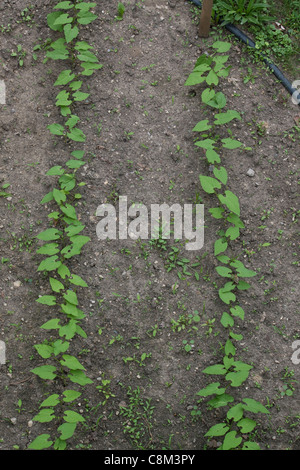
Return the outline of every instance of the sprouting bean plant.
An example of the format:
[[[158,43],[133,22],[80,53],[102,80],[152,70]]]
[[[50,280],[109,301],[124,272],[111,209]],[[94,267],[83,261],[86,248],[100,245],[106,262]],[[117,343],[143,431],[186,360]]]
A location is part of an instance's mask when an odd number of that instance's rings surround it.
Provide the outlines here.
[[[207,376],[219,378],[197,392],[201,400],[210,396],[207,406],[213,410],[220,409],[227,409],[221,422],[215,424],[206,432],[205,437],[223,439],[219,449],[223,450],[242,449],[259,449],[259,445],[250,438],[244,439],[243,437],[253,432],[257,425],[252,415],[258,413],[270,413],[263,404],[251,398],[236,399],[238,388],[245,383],[253,366],[236,358],[238,343],[244,337],[236,329],[245,316],[245,312],[239,303],[238,296],[239,292],[251,288],[250,284],[246,280],[255,276],[256,272],[246,267],[243,262],[232,255],[232,251],[227,254],[232,241],[237,240],[240,236],[240,230],[244,228],[244,224],[241,218],[241,210],[238,196],[230,189],[227,170],[220,160],[225,148],[233,151],[237,149],[245,149],[242,143],[234,138],[231,129],[226,125],[233,120],[242,120],[241,114],[234,110],[224,110],[227,101],[225,95],[220,91],[215,91],[221,78],[229,76],[230,67],[226,65],[229,57],[226,53],[230,50],[231,44],[221,41],[216,41],[212,46],[214,52],[210,55],[201,55],[197,61],[193,70],[186,81],[185,86],[196,86],[200,84],[205,84],[201,96],[201,104],[208,110],[212,110],[212,118],[202,120],[192,129],[201,136],[195,140],[195,145],[204,151],[207,163],[213,170],[213,175],[200,174],[199,179],[203,191],[215,199],[217,205],[209,209],[209,214],[223,224],[214,243],[214,255],[217,261],[216,272],[224,281],[222,287],[217,287],[219,299],[225,304],[224,311],[220,316],[220,321],[225,330],[227,338],[222,348],[224,355],[221,361],[205,368],[202,372]]]
[[[55,103],[59,111],[57,122],[49,125],[48,129],[52,135],[61,137],[66,143],[71,141],[74,145],[70,158],[65,164],[51,167],[46,174],[56,180],[51,191],[45,195],[41,202],[48,205],[53,210],[49,214],[49,227],[38,234],[37,239],[43,243],[37,250],[37,254],[44,256],[37,269],[49,282],[49,293],[41,296],[36,301],[41,305],[47,306],[47,315],[52,310],[54,314],[41,325],[41,329],[52,338],[34,346],[42,364],[32,369],[32,373],[49,384],[62,384],[64,391],[60,394],[54,393],[49,395],[40,405],[39,411],[32,420],[42,423],[51,423],[56,430],[54,437],[47,433],[37,436],[29,445],[29,449],[43,450],[52,447],[57,450],[66,449],[68,440],[73,436],[78,425],[86,420],[84,416],[73,409],[82,392],[82,387],[92,383],[83,366],[72,351],[72,340],[78,335],[84,338],[87,336],[80,323],[86,316],[80,308],[79,296],[81,288],[88,287],[86,282],[78,275],[72,272],[72,258],[80,254],[83,246],[91,240],[82,234],[85,227],[79,219],[77,213],[77,203],[81,198],[80,189],[84,184],[77,181],[77,170],[85,164],[84,158],[85,152],[81,147],[86,141],[86,136],[79,126],[80,118],[74,111],[74,105],[87,99],[90,94],[83,91],[85,78],[90,76],[102,67],[93,51],[93,47],[85,41],[80,40],[80,27],[91,23],[98,17],[93,11],[97,4],[77,0],[60,2],[53,7],[53,12],[46,17],[50,30],[60,33],[61,37],[48,44],[45,61],[54,60],[63,66],[53,86],[58,90]],[[70,64],[65,68],[64,63]]]

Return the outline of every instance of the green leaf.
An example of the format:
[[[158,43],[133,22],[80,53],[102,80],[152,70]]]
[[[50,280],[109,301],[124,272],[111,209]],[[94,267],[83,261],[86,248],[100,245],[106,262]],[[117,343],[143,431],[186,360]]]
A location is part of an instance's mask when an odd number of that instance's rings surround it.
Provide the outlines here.
[[[63,353],[67,351],[69,347],[69,342],[65,341],[64,343],[63,341],[59,339],[53,343],[53,351],[55,356],[57,356],[59,354]]]
[[[231,258],[226,255],[218,255],[217,258],[217,260],[225,264],[228,264],[230,262]]]
[[[56,297],[54,296],[49,295],[45,295],[40,297],[35,301],[44,305],[48,305],[51,306],[56,305]]]
[[[45,195],[41,201],[41,204],[44,204],[49,202],[53,200],[53,192],[51,191]]]
[[[64,169],[59,165],[55,165],[57,166],[54,166],[47,171],[46,175],[51,176],[60,176],[64,174]],[[53,197],[53,192],[52,195]]]
[[[224,388],[219,388],[220,384],[219,382],[215,382],[210,384],[206,387],[197,392],[197,395],[204,397],[205,397],[216,394],[218,395],[225,394],[223,393],[227,390]]]
[[[66,449],[67,444],[65,443],[67,442],[59,438],[57,438],[54,443],[54,447],[53,445],[54,450],[62,451]]]
[[[37,415],[33,417],[33,421],[37,421],[43,423],[51,422],[54,418],[55,420],[55,416],[53,415],[54,411],[53,409],[42,409]]]
[[[66,340],[70,340],[71,339],[75,336],[76,332],[76,321],[72,319],[66,325],[62,326],[59,330],[59,335],[61,336],[65,336]]]
[[[59,399],[59,395],[57,394],[53,394],[48,397],[41,403],[40,407],[53,407],[60,403]]]
[[[31,372],[37,375],[41,378],[47,380],[51,380],[55,379],[56,375],[54,372],[55,370],[56,372],[56,367],[48,365],[43,365],[45,366],[42,366],[32,369]]]
[[[90,95],[89,93],[84,93],[79,91],[75,91],[77,92],[73,93],[73,97],[75,101],[83,101],[87,99]]]
[[[115,18],[120,21],[124,18],[123,17],[125,11],[125,7],[123,3],[119,2],[118,5],[118,16]]]
[[[230,213],[226,219],[229,222],[240,228],[244,228],[245,227],[243,222],[241,220],[236,214],[232,213]]]
[[[64,285],[59,281],[51,277],[49,279],[51,287],[53,291],[58,293],[59,291],[64,289]]]
[[[57,429],[61,434],[60,439],[65,440],[70,439],[73,435],[75,431],[77,423],[64,423],[57,428]]]
[[[71,81],[75,78],[75,74],[69,69],[67,70],[65,70],[60,73],[55,83],[54,82],[54,86],[59,86],[68,84]]]
[[[75,49],[78,51],[86,51],[90,49],[94,49],[93,46],[92,46],[85,41],[77,41],[75,45]]]
[[[245,441],[243,445],[242,450],[260,450],[260,446],[257,443],[249,441]]]
[[[73,103],[71,102],[73,101],[69,100],[70,93],[65,90],[63,90],[57,95],[56,100],[56,106],[68,107],[69,106]]]
[[[231,395],[224,393],[220,395],[219,395],[212,399],[208,402],[208,405],[213,408],[218,408],[226,406],[230,403],[234,401],[234,399]]]
[[[225,191],[225,196],[220,194],[219,193],[218,197],[221,203],[225,205],[228,209],[234,213],[239,216],[240,214],[240,209],[239,200],[237,196],[235,194],[228,190]]]
[[[204,436],[206,437],[223,436],[229,429],[228,425],[225,423],[219,423],[217,424],[212,426],[209,430]]]
[[[241,116],[240,115],[237,111],[233,110],[229,110],[226,112],[217,114],[214,116],[215,118],[214,124],[219,125],[223,125],[235,119],[241,120]]]
[[[55,60],[64,60],[68,59],[69,53],[67,49],[58,49],[51,51],[47,51],[46,56],[48,58]]]
[[[86,12],[92,8],[96,7],[97,5],[97,3],[93,2],[80,2],[82,3],[77,3],[75,6],[75,8],[81,10],[82,12]]]
[[[87,335],[85,331],[78,325],[76,325],[76,333],[80,336],[85,339],[87,338]]]
[[[85,71],[81,72],[81,75],[86,76],[91,76],[95,70],[100,70],[103,66],[102,64],[83,62],[82,61],[81,65],[84,70]]]
[[[245,281],[241,280],[239,280],[237,287],[238,290],[246,290],[250,288],[251,287],[250,284]]]
[[[62,31],[63,29],[64,28],[60,25],[56,25],[55,22],[57,18],[61,15],[61,12],[54,12],[47,15],[47,23],[50,28],[55,31]]]
[[[53,347],[50,346],[45,344],[36,344],[38,345],[34,345],[34,346],[38,353],[42,358],[46,359],[50,358],[53,353]]]
[[[73,128],[80,120],[80,118],[76,115],[71,115],[69,119],[67,120],[66,125],[67,126],[70,128]]]
[[[56,243],[50,243],[44,245],[37,250],[36,253],[41,254],[47,255],[51,256],[57,254],[59,251],[58,244]]]
[[[69,225],[69,226],[65,228],[65,231],[69,237],[72,237],[76,235],[82,231],[85,227],[86,226],[79,224],[81,225]]]
[[[203,77],[202,72],[192,72],[187,79],[184,85],[187,86],[192,86],[197,85],[205,81],[205,77]]]
[[[218,266],[215,268],[218,274],[223,277],[231,278],[233,273],[232,270],[226,267],[220,266]]]
[[[236,351],[236,349],[231,341],[231,340],[228,339],[226,342],[225,347],[225,353],[228,357],[230,355],[234,356]]]
[[[43,324],[40,328],[48,330],[55,329],[59,329],[60,327],[59,322],[61,321],[58,319],[52,319]]]
[[[41,434],[32,442],[29,444],[28,448],[32,450],[41,450],[46,449],[52,446],[53,445],[53,441],[49,441],[50,435],[48,434]]]
[[[232,265],[237,271],[237,273],[239,277],[245,277],[247,278],[256,276],[257,274],[255,271],[247,269],[242,262],[238,260],[235,260],[230,263],[231,267]]]
[[[68,423],[72,423],[83,422],[86,420],[80,414],[74,411],[70,410],[66,410],[64,413],[64,420]]]
[[[71,24],[66,24],[64,27],[64,31],[66,42],[69,43],[76,38],[79,34],[79,30],[77,26],[76,25],[72,28]]]
[[[59,124],[50,124],[52,125],[48,125],[47,128],[50,132],[51,134],[60,136],[64,135],[65,130],[63,126]]]
[[[98,16],[90,12],[87,12],[83,11],[79,13],[77,19],[78,23],[82,25],[87,25],[91,23],[98,18]]]
[[[77,235],[70,237],[70,241],[73,243],[75,248],[80,249],[87,243],[91,240],[90,237],[81,235]]]
[[[72,370],[85,370],[85,369],[80,363],[77,359],[76,357],[69,355],[64,355],[62,356],[63,360],[60,361],[61,365],[62,365]]]
[[[241,427],[240,431],[243,435],[244,434],[254,431],[253,430],[256,426],[256,421],[249,418],[244,418],[237,422],[237,426]]]
[[[193,131],[198,132],[200,132],[208,130],[212,128],[212,126],[208,124],[209,120],[207,119],[205,120],[203,120],[197,123],[195,127],[194,126]]]
[[[85,165],[86,162],[84,161],[72,160],[68,160],[70,161],[66,162],[66,166],[71,169],[77,169],[84,165]]]
[[[200,182],[203,190],[207,193],[211,194],[215,193],[215,189],[220,189],[221,187],[221,183],[217,180],[214,178],[207,176],[203,175],[199,175]]]
[[[203,103],[207,104],[214,98],[216,94],[214,90],[209,88],[207,88],[202,92],[201,97]]]
[[[54,188],[53,191],[53,196],[56,202],[60,205],[61,203],[66,201],[66,195],[64,191]]]
[[[58,26],[68,24],[73,22],[73,18],[68,15],[70,14],[66,13],[60,13],[58,17],[56,18],[54,22],[54,26]]]
[[[64,396],[63,401],[67,403],[69,403],[75,400],[81,396],[81,393],[77,391],[73,390],[65,390],[63,393]]]
[[[76,383],[82,386],[84,386],[93,383],[93,381],[87,377],[83,371],[81,370],[72,370],[70,374],[68,374],[68,378],[74,383]]]
[[[230,331],[230,336],[237,341],[241,341],[243,339],[243,335],[234,333],[233,331]]]
[[[244,410],[244,406],[240,403],[238,403],[228,410],[227,415],[227,417],[230,421],[232,419],[236,422],[240,420],[243,416]]]
[[[221,300],[228,305],[236,300],[236,297],[234,293],[233,295],[232,289],[233,291],[235,287],[233,283],[229,282],[231,283],[226,283],[224,287],[219,289],[218,293]]]
[[[82,159],[84,156],[85,152],[84,150],[80,151],[82,150],[76,150],[72,152],[71,155],[78,159]]]
[[[218,154],[213,148],[208,148],[206,151],[206,156],[208,163],[213,164],[222,162],[221,161],[220,156]]]
[[[53,271],[59,268],[61,264],[61,262],[58,258],[58,256],[54,255],[56,256],[51,256],[42,261],[38,267],[37,271]]]
[[[70,290],[69,289],[65,295],[64,293],[64,298],[67,302],[77,306],[78,305],[78,301],[76,293]]]
[[[58,229],[52,228],[49,229],[47,229],[39,234],[38,236],[37,234],[37,238],[40,240],[47,241],[60,239],[61,233]]]
[[[231,43],[223,41],[217,41],[212,44],[212,47],[217,50],[215,51],[219,53],[224,53],[229,51],[231,47]]]
[[[77,128],[73,128],[67,135],[69,138],[70,139],[77,142],[84,142],[86,141],[86,137],[83,132],[83,131]]]
[[[209,209],[209,211],[214,218],[219,219],[223,218],[224,212],[225,212],[224,209],[225,208],[220,207],[214,208]]]
[[[52,8],[57,9],[66,9],[64,10],[72,9],[74,6],[72,2],[70,1],[64,1],[60,2]]]
[[[214,244],[214,255],[216,256],[225,251],[226,251],[227,247],[228,247],[228,243],[221,238],[217,240],[216,240]]]
[[[262,413],[269,414],[269,411],[259,402],[253,399],[249,398],[246,398],[242,400],[247,404],[245,406],[244,404],[244,409],[251,412],[256,413]]]
[[[241,306],[235,306],[230,309],[231,314],[234,316],[241,318],[243,321],[244,319],[244,315],[245,313]]]
[[[203,373],[211,375],[224,375],[228,372],[227,371],[223,364],[216,364],[212,366],[209,366],[202,371]]]
[[[225,95],[221,92],[217,92],[211,100],[206,103],[208,105],[212,107],[217,109],[221,109],[225,107],[227,101]]]
[[[232,327],[234,325],[234,321],[232,317],[226,312],[225,311],[222,315],[221,320],[220,320],[223,327],[225,328]]]
[[[235,226],[230,226],[225,233],[225,236],[229,238],[231,239],[229,240],[235,240],[239,237],[240,233],[240,232],[239,228]]]
[[[77,219],[76,211],[75,209],[72,205],[68,204],[64,205],[66,206],[61,205],[60,208],[63,213],[70,219],[78,220]]]
[[[88,287],[88,285],[80,276],[72,274],[72,275],[69,279],[70,283],[75,284],[73,285],[84,287]]]
[[[208,139],[206,139],[200,140],[195,142],[195,146],[197,146],[206,149],[208,152],[208,150],[212,151],[213,149],[214,143],[215,145],[215,140],[206,138]]]
[[[222,450],[230,450],[235,448],[239,446],[240,445],[242,441],[242,437],[236,437],[236,431],[229,431],[225,436],[222,446]]]
[[[70,272],[68,267],[62,264],[61,265],[58,269],[57,271],[61,278],[64,279],[65,279],[65,278],[70,276]]]
[[[210,70],[206,78],[206,82],[209,86],[214,85],[218,85],[219,81],[218,75],[216,74],[214,70]]]
[[[245,370],[241,371],[235,372],[229,372],[226,376],[226,380],[231,381],[231,386],[234,387],[238,387],[247,379],[249,375],[249,371]]]
[[[69,87],[73,90],[71,91],[76,91],[80,89],[83,83],[82,81],[75,81],[70,84],[69,83]]]
[[[223,359],[224,366],[225,366],[228,371],[231,368],[234,361],[234,357],[232,357],[224,356]]]
[[[236,149],[242,146],[242,143],[234,139],[228,138],[224,138],[223,140],[222,138],[223,146],[224,148],[229,149]]]
[[[227,170],[223,167],[217,168],[215,167],[213,171],[215,177],[219,179],[224,185],[226,185],[228,178]]]
[[[80,61],[88,63],[98,63],[98,59],[96,55],[91,52],[86,50],[87,51],[81,51],[81,52],[77,57]]]

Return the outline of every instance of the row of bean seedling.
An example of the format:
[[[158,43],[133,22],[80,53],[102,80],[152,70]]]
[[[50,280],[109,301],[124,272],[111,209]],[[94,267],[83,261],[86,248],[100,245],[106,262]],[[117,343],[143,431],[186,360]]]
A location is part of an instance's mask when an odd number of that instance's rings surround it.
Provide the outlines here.
[[[220,80],[229,75],[231,67],[227,65],[231,44],[223,41],[217,41],[212,44],[212,53],[208,55],[204,54],[199,57],[185,84],[194,87],[204,83],[204,88],[201,94],[201,103],[210,117],[197,123],[193,130],[202,137],[195,139],[195,145],[204,151],[207,166],[212,172],[211,176],[199,174],[201,189],[215,200],[215,206],[209,209],[210,216],[219,221],[221,227],[214,242],[214,255],[217,261],[216,271],[224,283],[218,288],[218,297],[225,309],[220,315],[220,323],[224,327],[226,342],[221,346],[225,356],[218,363],[210,365],[203,370],[204,375],[212,378],[209,384],[198,392],[201,401],[209,397],[207,405],[210,410],[220,409],[221,421],[212,425],[205,435],[208,439],[215,438],[222,439],[220,450],[242,449],[247,450],[257,450],[260,446],[251,438],[258,423],[253,417],[258,413],[269,413],[264,405],[250,397],[239,398],[239,388],[245,383],[253,366],[238,359],[238,344],[243,338],[238,329],[245,316],[245,312],[239,301],[239,292],[252,288],[248,280],[257,274],[248,268],[233,254],[232,243],[239,238],[244,225],[242,219],[239,197],[229,189],[228,173],[222,162],[223,153],[240,149],[246,149],[241,142],[234,138],[230,123],[235,120],[242,120],[241,115],[236,110],[226,109],[227,100],[224,94],[217,90]]]
[[[29,449],[66,449],[68,440],[73,436],[78,425],[86,420],[84,416],[76,411],[76,404],[85,386],[92,383],[84,367],[72,351],[73,340],[78,336],[86,338],[86,333],[82,327],[85,314],[80,307],[80,290],[88,287],[84,279],[72,271],[72,258],[79,255],[84,245],[90,241],[89,237],[83,235],[85,227],[77,216],[77,206],[82,196],[80,190],[84,184],[78,181],[76,173],[84,164],[86,136],[80,126],[80,118],[75,112],[78,104],[88,99],[89,93],[84,91],[84,80],[102,67],[90,44],[80,38],[80,29],[94,21],[98,16],[92,11],[97,4],[78,0],[60,2],[53,6],[53,10],[47,17],[48,27],[59,37],[47,45],[45,62],[53,60],[59,64],[60,71],[54,84],[57,94],[55,104],[58,110],[57,122],[50,124],[47,129],[53,136],[59,136],[66,145],[74,147],[69,159],[64,165],[57,165],[50,168],[47,175],[55,180],[52,190],[40,201],[52,209],[48,216],[50,225],[36,237],[42,242],[36,253],[43,256],[37,270],[45,275],[49,282],[49,294],[38,297],[37,302],[47,307],[47,313],[51,310],[53,314],[40,328],[49,336],[40,344],[36,344],[35,348],[42,364],[31,371],[49,386],[54,383],[57,391],[59,384],[63,385],[63,393],[51,393],[40,405],[38,413],[34,416],[33,420],[40,423],[51,423],[54,435],[43,433],[37,436],[29,445]]]

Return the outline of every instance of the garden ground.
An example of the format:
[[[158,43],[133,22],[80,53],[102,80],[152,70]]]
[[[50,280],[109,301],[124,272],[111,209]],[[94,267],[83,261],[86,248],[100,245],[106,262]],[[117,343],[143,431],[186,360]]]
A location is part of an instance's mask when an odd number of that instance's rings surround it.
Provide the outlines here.
[[[195,134],[192,130],[204,113],[201,103],[201,86],[185,87],[185,82],[199,56],[209,51],[209,45],[218,38],[232,42],[230,57],[231,73],[220,84],[229,108],[240,112],[243,119],[231,127],[235,137],[252,150],[227,150],[223,157],[229,176],[229,185],[239,197],[245,229],[232,248],[246,266],[258,272],[250,290],[241,292],[240,300],[247,314],[241,327],[240,358],[253,365],[249,379],[238,393],[262,402],[271,413],[258,418],[260,424],[253,437],[262,449],[299,449],[300,406],[299,399],[300,364],[292,360],[294,340],[299,339],[299,126],[299,110],[281,84],[249,55],[245,47],[219,27],[213,27],[209,40],[199,39],[194,10],[189,2],[170,0],[127,1],[123,21],[116,21],[117,8],[113,1],[103,0],[97,6],[98,21],[83,28],[85,39],[93,44],[103,68],[87,82],[92,96],[78,108],[87,139],[88,164],[77,174],[86,183],[77,209],[91,239],[73,266],[90,286],[81,299],[82,308],[87,314],[84,325],[88,338],[76,341],[73,346],[93,383],[86,388],[79,407],[86,420],[70,443],[70,449],[181,449],[198,450],[220,446],[217,438],[208,442],[205,433],[223,414],[222,408],[211,411],[196,393],[207,384],[202,370],[220,358],[224,335],[220,320],[223,307],[216,293],[217,277],[212,247],[219,224],[209,218],[210,199],[200,188],[199,173],[206,171],[204,155],[194,144]],[[53,388],[29,372],[41,362],[33,346],[45,339],[39,325],[48,319],[48,309],[36,303],[37,296],[47,293],[48,285],[37,269],[40,258],[35,252],[39,242],[34,238],[48,225],[47,208],[39,203],[52,186],[53,180],[45,174],[49,168],[68,160],[69,148],[47,131],[47,126],[59,118],[54,103],[56,90],[52,87],[60,70],[58,63],[44,62],[43,45],[51,33],[45,21],[53,2],[33,0],[30,7],[23,1],[3,1],[1,8],[0,79],[5,81],[7,92],[6,106],[0,105],[0,185],[10,183],[7,197],[0,197],[0,339],[6,343],[6,364],[0,365],[0,449],[25,449],[38,434],[51,430],[51,425],[32,422],[40,403]],[[171,239],[161,243],[128,240],[100,241],[96,237],[97,207],[104,202],[116,204],[122,194],[131,203],[204,203],[206,224],[204,248],[196,252],[187,252],[182,244]],[[189,261],[187,270],[168,268],[174,247]],[[193,321],[196,310],[201,321]]]

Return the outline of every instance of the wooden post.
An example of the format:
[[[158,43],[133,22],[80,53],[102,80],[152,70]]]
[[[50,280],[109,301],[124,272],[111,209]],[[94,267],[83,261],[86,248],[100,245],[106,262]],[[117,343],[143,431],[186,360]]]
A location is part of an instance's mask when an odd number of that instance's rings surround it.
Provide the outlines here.
[[[209,36],[210,25],[211,21],[213,2],[213,0],[202,0],[202,8],[200,20],[199,32],[199,36],[201,37],[205,37],[205,38]]]

